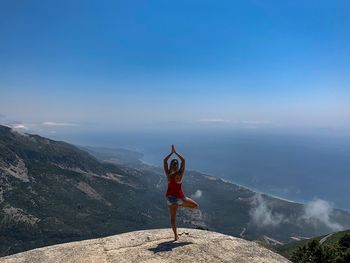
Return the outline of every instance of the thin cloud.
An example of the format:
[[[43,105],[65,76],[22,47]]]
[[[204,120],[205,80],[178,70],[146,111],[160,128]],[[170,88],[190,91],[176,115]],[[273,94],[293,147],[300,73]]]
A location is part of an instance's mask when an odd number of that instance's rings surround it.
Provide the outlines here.
[[[42,125],[47,126],[63,127],[74,127],[79,126],[78,124],[74,123],[58,122],[53,122],[49,121],[47,122],[43,122]]]
[[[266,226],[276,227],[282,223],[284,222],[288,222],[288,219],[283,215],[279,213],[273,211],[272,209],[260,194],[256,194],[252,202],[252,207],[250,211],[250,215],[251,217],[252,223],[259,227],[268,227]]]
[[[29,130],[29,127],[25,124],[21,122],[19,122],[15,121],[17,122],[11,122],[7,124],[7,125],[13,129],[18,130]]]
[[[212,119],[201,119],[196,122],[200,122],[215,123],[227,123],[231,122],[231,120],[225,119],[219,119],[221,118],[215,119],[216,118]]]
[[[196,191],[191,197],[198,199],[202,197],[202,193],[203,194],[201,190],[197,189],[199,190],[196,190]]]
[[[244,121],[240,122],[243,124],[252,125],[269,125],[273,123],[270,121],[260,121],[250,120],[252,121],[247,120],[249,121]]]
[[[338,223],[333,221],[332,222],[331,215],[334,213],[332,204],[324,200],[318,199],[314,199],[316,200],[311,201],[305,205],[304,209],[304,213],[301,218],[302,219],[316,226],[321,223],[325,225],[329,228],[334,231],[339,231],[344,229],[344,227]]]
[[[13,125],[12,128],[15,129],[23,129],[27,130],[30,129],[26,126],[22,124],[15,124],[17,125]]]
[[[253,199],[252,204],[251,202],[252,207],[250,211],[251,221],[254,224],[259,227],[276,227],[283,223],[293,222],[296,220],[300,222],[301,221],[314,225],[315,227],[319,227],[322,225],[327,227],[333,231],[339,231],[345,229],[342,225],[336,222],[331,218],[334,213],[333,205],[331,203],[324,200],[318,199],[313,200],[305,204],[303,210],[302,214],[296,218],[288,217],[280,213],[273,211],[273,207],[265,200],[263,198],[260,194],[256,194]]]

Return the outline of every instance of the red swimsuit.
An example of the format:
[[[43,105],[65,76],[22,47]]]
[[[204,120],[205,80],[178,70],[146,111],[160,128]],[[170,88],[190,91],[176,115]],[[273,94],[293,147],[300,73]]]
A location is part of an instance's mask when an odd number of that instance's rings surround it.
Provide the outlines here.
[[[184,194],[182,190],[182,181],[181,183],[177,183],[175,180],[175,177],[177,173],[176,173],[172,175],[171,175],[168,181],[168,188],[166,194],[166,196],[173,196],[179,198],[184,199]]]

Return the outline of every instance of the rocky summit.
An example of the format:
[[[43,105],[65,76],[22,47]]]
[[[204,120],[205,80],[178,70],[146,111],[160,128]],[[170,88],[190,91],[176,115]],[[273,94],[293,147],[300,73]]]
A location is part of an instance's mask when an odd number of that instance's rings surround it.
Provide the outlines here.
[[[108,237],[68,243],[40,248],[5,257],[0,259],[0,263],[20,263],[29,262],[34,263],[67,262],[97,262],[101,263],[106,262],[173,262],[213,262],[266,263],[289,262],[287,259],[263,247],[257,243],[210,231],[183,228],[179,228],[180,239],[174,243],[173,238],[173,234],[171,229],[160,229],[136,231],[112,236]]]

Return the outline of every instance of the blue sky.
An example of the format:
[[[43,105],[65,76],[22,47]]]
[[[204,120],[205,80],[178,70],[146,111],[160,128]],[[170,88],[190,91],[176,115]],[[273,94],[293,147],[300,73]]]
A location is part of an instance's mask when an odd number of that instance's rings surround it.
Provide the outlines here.
[[[74,129],[95,126],[105,129],[161,127],[181,122],[184,127],[202,124],[211,125],[259,127],[314,128],[350,129],[350,1],[189,1],[0,1],[0,119],[3,123],[16,121],[24,126]]]

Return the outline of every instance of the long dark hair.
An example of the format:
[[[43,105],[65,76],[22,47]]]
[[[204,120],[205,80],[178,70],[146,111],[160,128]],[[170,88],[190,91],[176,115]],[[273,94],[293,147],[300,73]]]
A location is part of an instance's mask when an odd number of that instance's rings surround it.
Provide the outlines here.
[[[169,173],[171,174],[177,172],[179,169],[179,164],[177,159],[172,159],[174,160],[171,160],[170,164]]]

